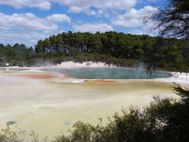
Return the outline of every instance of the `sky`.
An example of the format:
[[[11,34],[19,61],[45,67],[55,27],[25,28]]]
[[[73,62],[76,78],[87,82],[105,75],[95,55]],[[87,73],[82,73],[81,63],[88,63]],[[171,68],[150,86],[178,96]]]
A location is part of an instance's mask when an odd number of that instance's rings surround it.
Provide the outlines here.
[[[147,34],[153,36],[157,35],[159,31],[155,30],[155,26],[158,22],[152,21],[143,22],[145,17],[147,17],[161,9],[166,7],[168,3],[168,0],[0,0],[0,43],[5,44],[9,44],[22,43],[28,46],[35,46],[38,40],[42,40],[50,36],[69,31],[76,32],[89,32],[94,33],[98,31],[101,32],[113,31],[126,33],[137,34]]]

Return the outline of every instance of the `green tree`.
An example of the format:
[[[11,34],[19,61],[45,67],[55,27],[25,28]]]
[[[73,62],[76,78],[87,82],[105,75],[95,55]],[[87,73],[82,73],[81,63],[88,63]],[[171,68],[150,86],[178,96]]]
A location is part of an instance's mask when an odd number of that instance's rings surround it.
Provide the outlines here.
[[[189,2],[188,0],[170,0],[170,2],[168,6],[165,10],[160,10],[160,12],[154,15],[153,15],[152,19],[159,21],[160,21],[159,25],[158,26],[161,30],[161,35],[165,36],[166,37],[173,37],[178,38],[189,39]]]

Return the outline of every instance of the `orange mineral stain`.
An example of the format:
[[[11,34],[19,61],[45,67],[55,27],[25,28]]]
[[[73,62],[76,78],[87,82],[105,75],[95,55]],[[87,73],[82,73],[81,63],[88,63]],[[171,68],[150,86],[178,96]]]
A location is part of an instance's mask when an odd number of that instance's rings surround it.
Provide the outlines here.
[[[52,74],[46,73],[38,73],[32,74],[26,73],[28,74],[22,74],[17,76],[28,78],[39,79],[49,79],[57,77],[56,76]]]

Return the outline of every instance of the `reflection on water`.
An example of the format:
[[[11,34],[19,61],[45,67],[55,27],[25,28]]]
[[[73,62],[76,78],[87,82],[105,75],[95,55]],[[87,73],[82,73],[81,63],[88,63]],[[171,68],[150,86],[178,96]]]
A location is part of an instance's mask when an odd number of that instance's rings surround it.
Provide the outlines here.
[[[159,78],[163,78],[170,77],[171,75],[171,74],[163,72],[157,71],[149,71],[151,72],[141,69],[137,69],[119,68],[50,68],[45,69],[49,71],[64,73],[63,74],[77,78],[86,79],[146,79]]]

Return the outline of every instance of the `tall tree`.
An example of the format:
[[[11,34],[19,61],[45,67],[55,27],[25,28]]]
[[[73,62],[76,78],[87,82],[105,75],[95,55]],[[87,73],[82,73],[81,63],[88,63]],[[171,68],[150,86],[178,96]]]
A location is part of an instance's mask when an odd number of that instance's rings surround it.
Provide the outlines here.
[[[158,21],[160,22],[158,26],[158,27],[160,30],[161,35],[165,37],[171,37],[185,39],[189,39],[189,0],[170,0],[168,7],[164,10],[161,10],[157,13],[152,16],[153,19]]]

